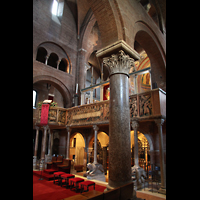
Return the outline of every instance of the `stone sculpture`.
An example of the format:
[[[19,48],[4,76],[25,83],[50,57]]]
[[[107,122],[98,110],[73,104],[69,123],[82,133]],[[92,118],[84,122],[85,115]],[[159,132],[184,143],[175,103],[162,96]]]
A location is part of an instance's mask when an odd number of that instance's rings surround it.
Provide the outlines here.
[[[105,180],[104,170],[102,165],[98,163],[94,164],[95,163],[88,163],[87,166],[88,170],[89,169],[84,175],[85,177],[86,175],[88,179],[94,179],[102,181],[106,181]]]
[[[134,186],[136,186],[136,190],[139,189],[141,189],[142,188],[144,181],[145,183],[146,173],[143,168],[140,167],[135,165],[135,167],[134,165],[131,169],[132,173],[132,181],[134,182]]]

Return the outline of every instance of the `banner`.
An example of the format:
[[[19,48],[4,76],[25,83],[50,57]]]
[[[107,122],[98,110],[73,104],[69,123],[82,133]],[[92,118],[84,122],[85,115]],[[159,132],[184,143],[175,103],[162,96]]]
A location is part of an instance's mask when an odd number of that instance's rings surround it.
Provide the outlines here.
[[[48,116],[49,108],[49,104],[42,104],[41,115],[40,124],[43,125],[47,125],[48,123]]]

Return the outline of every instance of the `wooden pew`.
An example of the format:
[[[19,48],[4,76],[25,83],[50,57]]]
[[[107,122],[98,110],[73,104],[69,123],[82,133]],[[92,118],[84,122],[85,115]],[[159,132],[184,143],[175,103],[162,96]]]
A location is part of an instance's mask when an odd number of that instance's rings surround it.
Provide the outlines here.
[[[62,171],[66,173],[70,173],[71,165],[71,160],[69,159],[63,159],[63,163],[58,165],[57,166],[59,171]]]

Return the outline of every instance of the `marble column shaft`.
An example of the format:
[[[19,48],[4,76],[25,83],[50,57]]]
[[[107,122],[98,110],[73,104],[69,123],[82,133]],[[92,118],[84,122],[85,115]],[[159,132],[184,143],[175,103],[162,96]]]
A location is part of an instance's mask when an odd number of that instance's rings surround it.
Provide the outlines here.
[[[39,131],[39,127],[36,126],[36,132],[35,145],[34,156],[38,157],[37,156],[38,145]]]
[[[110,102],[109,133],[109,182],[107,188],[110,189],[115,188],[128,183],[131,182],[131,159],[130,136],[130,122],[129,99],[129,85],[128,81],[129,75],[129,71],[132,66],[134,66],[134,60],[124,53],[121,49],[117,54],[113,54],[109,57],[103,58],[103,63],[107,66],[110,73]]]
[[[97,133],[99,129],[97,125],[93,125],[94,135],[94,162],[92,163],[97,164]]]
[[[69,159],[70,149],[70,138],[71,128],[67,126],[66,128],[67,130],[67,141],[66,154],[66,159]]]
[[[132,121],[132,125],[131,123],[133,130],[134,128],[134,165],[139,166],[138,150],[138,137],[137,130],[139,126],[138,122],[136,121]]]
[[[164,122],[164,119],[156,119],[155,121],[158,127],[159,141],[159,145],[160,159],[160,163],[161,179],[161,188],[164,188],[162,189],[166,188],[166,175],[165,171],[164,158],[163,141],[162,126]]]
[[[44,127],[44,135],[42,143],[42,148],[41,155],[41,159],[44,160],[45,158],[46,142],[47,136],[47,132],[48,126],[44,126],[43,129]]]

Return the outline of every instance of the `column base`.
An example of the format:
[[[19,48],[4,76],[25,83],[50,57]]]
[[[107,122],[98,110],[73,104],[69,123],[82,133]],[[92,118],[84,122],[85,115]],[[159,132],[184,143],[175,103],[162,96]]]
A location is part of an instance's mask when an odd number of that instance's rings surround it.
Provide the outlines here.
[[[38,156],[33,156],[33,169],[36,169],[37,157]]]
[[[129,180],[131,181],[117,181],[119,182],[113,181],[109,179],[109,181],[107,187],[108,190],[111,190],[116,188],[127,184],[133,181]]]

